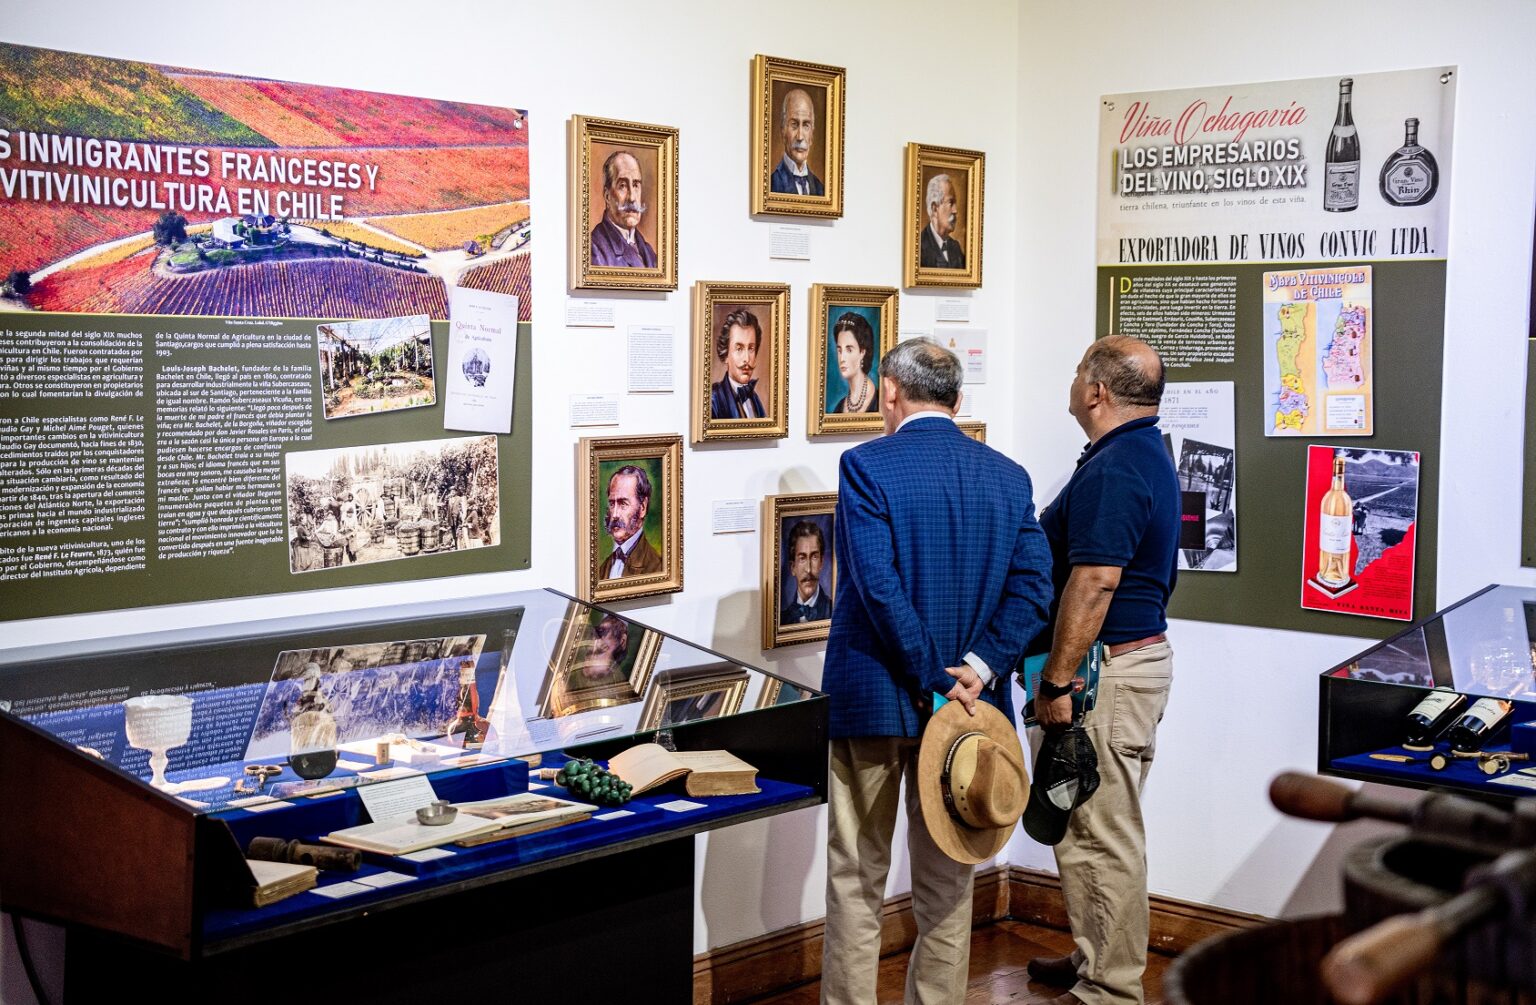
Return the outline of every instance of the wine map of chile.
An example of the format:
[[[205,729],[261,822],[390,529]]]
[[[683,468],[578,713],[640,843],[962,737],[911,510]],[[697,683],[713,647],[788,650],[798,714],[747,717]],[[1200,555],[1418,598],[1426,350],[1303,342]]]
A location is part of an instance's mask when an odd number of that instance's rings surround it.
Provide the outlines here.
[[[1311,408],[1310,373],[1303,369],[1303,359],[1310,363],[1312,353],[1303,351],[1315,342],[1314,305],[1309,303],[1287,303],[1278,305],[1277,316],[1280,329],[1275,341],[1275,354],[1279,367],[1281,388],[1274,414],[1274,428],[1278,431],[1290,430],[1301,431]]]

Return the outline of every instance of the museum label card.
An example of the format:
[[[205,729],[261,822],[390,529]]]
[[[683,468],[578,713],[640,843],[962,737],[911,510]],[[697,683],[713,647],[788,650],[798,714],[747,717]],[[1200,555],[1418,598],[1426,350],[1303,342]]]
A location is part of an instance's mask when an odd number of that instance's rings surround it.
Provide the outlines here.
[[[450,292],[449,347],[445,378],[444,429],[505,434],[511,432],[518,336],[519,301],[516,296],[456,286]]]
[[[935,300],[935,320],[942,322],[953,322],[968,323],[970,319],[970,299],[963,297],[940,297]]]
[[[385,872],[373,875],[358,877],[355,882],[378,889],[413,881],[417,878],[411,875],[394,872]]]
[[[683,799],[678,799],[663,803],[655,804],[658,809],[680,813],[706,808],[705,804]]]
[[[750,532],[757,530],[757,516],[759,508],[759,501],[750,499],[727,499],[712,501],[712,534],[724,534]]]
[[[307,892],[331,899],[338,899],[370,892],[370,887],[359,882],[353,881],[345,881],[343,882],[315,888]]]
[[[588,299],[568,298],[567,303],[567,319],[566,323],[568,327],[606,327],[610,328],[615,326],[615,308],[613,302],[599,299]]]
[[[791,225],[771,225],[769,229],[770,257],[777,259],[806,260],[811,259],[810,242],[810,231],[807,227]]]
[[[982,396],[980,387],[976,385],[966,385],[961,392],[961,399],[958,406],[957,417],[967,418],[978,417]]]
[[[401,859],[419,863],[424,863],[454,856],[455,852],[442,848],[427,848],[419,851],[398,855]]]
[[[645,393],[672,392],[674,388],[675,335],[673,326],[645,325],[631,325],[628,329],[628,358],[627,362],[628,388],[629,393]]]
[[[609,821],[635,815],[633,811],[620,809],[596,815],[594,819],[602,821]],[[1536,780],[1533,780],[1533,784],[1536,784]]]
[[[438,798],[425,774],[418,774],[413,777],[358,787],[358,794],[371,819],[376,822],[412,817],[417,809],[428,806]]]
[[[961,363],[963,370],[963,381],[967,384],[987,383],[987,334],[985,330],[965,329],[956,329],[940,332],[938,337],[942,343]]]
[[[619,424],[619,396],[615,394],[582,394],[570,396],[570,427],[596,426],[615,426]]]

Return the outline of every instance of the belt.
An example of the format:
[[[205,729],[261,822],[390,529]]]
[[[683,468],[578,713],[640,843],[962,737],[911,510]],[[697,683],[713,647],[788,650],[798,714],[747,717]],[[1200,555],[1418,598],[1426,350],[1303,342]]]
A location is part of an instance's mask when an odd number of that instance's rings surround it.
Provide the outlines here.
[[[1111,658],[1125,654],[1148,645],[1166,641],[1167,637],[1165,633],[1161,633],[1137,640],[1113,644],[1106,647],[1107,655]]]

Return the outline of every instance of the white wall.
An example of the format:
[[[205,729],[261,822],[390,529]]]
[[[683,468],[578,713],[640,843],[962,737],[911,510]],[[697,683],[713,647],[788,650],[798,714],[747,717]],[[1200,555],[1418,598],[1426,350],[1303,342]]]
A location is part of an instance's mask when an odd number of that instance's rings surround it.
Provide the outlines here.
[[[1340,3],[1310,0],[1286,4],[1104,1],[1087,6],[1033,0],[1021,6],[1019,95],[1020,459],[1044,481],[1070,467],[1081,441],[1062,404],[1071,369],[1093,335],[1096,105],[1101,94],[1459,64],[1452,181],[1442,425],[1438,607],[1491,582],[1536,585],[1536,575],[1519,567],[1522,422],[1536,138],[1527,114],[1536,86],[1528,42],[1536,35],[1536,5],[1516,0],[1451,4],[1424,1]],[[1177,678],[1145,804],[1149,836],[1150,884],[1155,892],[1268,915],[1319,909],[1335,902],[1337,854],[1357,833],[1283,819],[1268,806],[1264,791],[1275,772],[1315,764],[1317,675],[1367,645],[1361,640],[1181,621],[1172,628]],[[1054,869],[1046,850],[1019,838],[1009,849],[1011,861]],[[1261,513],[1244,514],[1245,526],[1263,526]]]
[[[972,325],[992,330],[994,382],[981,410],[993,442],[1007,450],[1017,421],[1014,397],[1002,391],[1019,365],[1014,349],[1016,116],[1019,31],[1015,5],[1004,0],[950,6],[942,24],[929,24],[932,7],[910,0],[840,4],[793,0],[772,7],[670,0],[646,4],[493,2],[329,4],[275,0],[255,6],[166,0],[147,6],[61,0],[7,11],[6,41],[189,67],[529,109],[535,257],[533,282],[535,399],[533,568],[525,572],[4,624],[0,648],[544,586],[573,589],[575,432],[565,422],[569,394],[623,390],[625,324],[670,323],[678,329],[678,394],[624,397],[621,432],[688,432],[689,288],[699,279],[784,281],[791,285],[790,437],[785,441],[686,450],[686,593],[622,606],[643,621],[814,684],[820,677],[821,647],[804,645],[765,655],[760,649],[757,535],[710,536],[710,500],[835,488],[838,457],[853,439],[809,442],[805,435],[807,308],[810,282],[900,286],[902,157],[906,141],[983,149],[987,154],[985,288],[972,294]],[[673,125],[681,130],[680,278],[677,293],[618,298],[616,331],[566,330],[566,121],[574,113]],[[756,52],[845,66],[848,71],[844,218],[812,224],[812,262],[770,261],[767,224],[748,214],[749,63]],[[806,811],[700,839],[698,950],[821,916],[823,814]],[[902,295],[901,329],[932,329],[934,296]],[[7,963],[7,1000],[20,969]]]

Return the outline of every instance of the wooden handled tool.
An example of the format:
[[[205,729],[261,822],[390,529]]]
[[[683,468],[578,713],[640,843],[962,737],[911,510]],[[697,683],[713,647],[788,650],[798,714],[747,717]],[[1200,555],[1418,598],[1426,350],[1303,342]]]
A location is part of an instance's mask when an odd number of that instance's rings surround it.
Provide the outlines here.
[[[1443,903],[1414,914],[1395,916],[1338,943],[1321,962],[1321,974],[1331,994],[1342,1005],[1375,1005],[1431,966],[1445,945],[1500,906],[1503,898],[1496,888],[1479,885]]]

